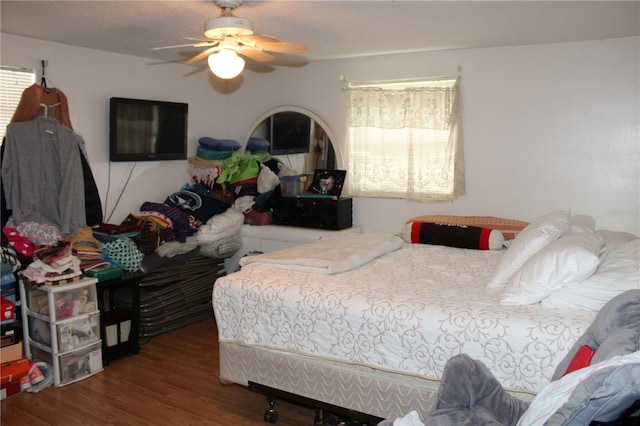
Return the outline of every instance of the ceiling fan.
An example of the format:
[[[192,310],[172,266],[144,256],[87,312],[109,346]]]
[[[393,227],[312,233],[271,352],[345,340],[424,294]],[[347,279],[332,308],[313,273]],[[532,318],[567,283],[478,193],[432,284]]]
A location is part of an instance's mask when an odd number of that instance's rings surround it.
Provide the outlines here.
[[[217,76],[224,79],[230,79],[236,77],[243,70],[245,62],[242,56],[246,57],[257,62],[269,62],[275,60],[276,56],[268,52],[283,53],[294,55],[302,55],[307,51],[307,47],[304,43],[288,42],[281,41],[273,37],[254,33],[251,21],[234,15],[232,11],[242,4],[242,0],[214,0],[215,4],[221,9],[221,14],[216,18],[211,19],[205,22],[204,31],[205,40],[186,38],[194,41],[195,43],[153,48],[155,50],[190,46],[206,49],[184,63],[191,64],[207,58],[210,69]]]

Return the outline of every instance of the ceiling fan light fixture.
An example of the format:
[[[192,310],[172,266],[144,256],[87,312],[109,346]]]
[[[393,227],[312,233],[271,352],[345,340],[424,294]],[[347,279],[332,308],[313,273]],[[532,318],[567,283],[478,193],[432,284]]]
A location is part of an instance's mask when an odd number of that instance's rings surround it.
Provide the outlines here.
[[[245,63],[244,59],[237,55],[235,51],[231,49],[222,49],[217,53],[213,54],[208,57],[208,65],[213,74],[222,79],[231,79],[239,75],[243,70]]]
[[[222,16],[206,21],[204,35],[209,38],[218,38],[222,36],[233,35],[245,36],[254,34],[253,33],[251,21],[244,18],[233,16]]]
[[[278,57],[269,52],[300,55],[307,51],[307,46],[303,43],[282,42],[274,37],[253,33],[251,20],[232,15],[232,10],[242,4],[242,0],[212,0],[223,11],[217,18],[207,20],[204,25],[204,35],[207,39],[200,40],[188,37],[194,43],[183,45],[167,46],[155,48],[153,50],[190,46],[204,49],[200,52],[186,61],[185,64],[192,64],[203,60],[207,57],[209,66],[213,74],[222,79],[231,79],[237,76],[243,71],[245,64],[243,56],[260,63],[273,61]]]

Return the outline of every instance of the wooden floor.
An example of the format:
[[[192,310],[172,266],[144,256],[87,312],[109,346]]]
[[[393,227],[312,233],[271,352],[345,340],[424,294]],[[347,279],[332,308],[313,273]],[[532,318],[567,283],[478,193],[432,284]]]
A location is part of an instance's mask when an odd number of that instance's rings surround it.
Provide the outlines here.
[[[242,386],[221,384],[218,378],[218,355],[217,332],[214,319],[208,319],[141,341],[141,352],[112,361],[100,374],[61,388],[52,386],[38,393],[24,392],[1,401],[0,425],[4,426],[75,425],[222,425],[226,426],[255,425],[269,425],[262,419],[269,404],[265,396]],[[280,417],[275,426],[294,426],[313,425],[315,413],[313,409],[295,405],[280,400],[275,404]]]

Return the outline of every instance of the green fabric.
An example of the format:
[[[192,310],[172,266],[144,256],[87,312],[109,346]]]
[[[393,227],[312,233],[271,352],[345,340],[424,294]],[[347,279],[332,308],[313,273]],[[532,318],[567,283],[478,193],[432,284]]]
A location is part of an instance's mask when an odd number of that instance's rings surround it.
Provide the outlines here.
[[[259,163],[267,161],[271,158],[268,153],[258,154],[243,153],[239,152],[234,152],[230,158],[222,160],[223,166],[223,170],[216,182],[220,184],[227,183],[232,184],[257,177],[259,173],[260,169]]]

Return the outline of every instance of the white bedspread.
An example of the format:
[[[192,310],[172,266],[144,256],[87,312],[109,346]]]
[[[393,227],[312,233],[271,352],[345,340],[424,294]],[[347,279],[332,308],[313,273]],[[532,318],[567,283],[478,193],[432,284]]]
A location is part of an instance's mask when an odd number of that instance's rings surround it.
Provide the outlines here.
[[[503,252],[470,250],[417,244],[404,244],[402,248],[379,257],[361,267],[337,274],[321,275],[257,265],[218,279],[214,286],[213,303],[220,341],[236,342],[245,345],[266,347],[392,371],[438,379],[447,360],[455,354],[465,353],[484,362],[507,389],[537,392],[548,383],[558,363],[591,322],[596,313],[587,311],[550,309],[539,306],[500,306],[500,292],[485,289]]]
[[[240,266],[257,265],[268,265],[284,269],[323,274],[332,274],[347,271],[364,264],[382,255],[398,249],[403,245],[403,241],[400,237],[388,234],[369,233],[365,234],[355,233],[348,233],[340,235],[324,237],[317,241],[273,252],[240,258]]]

